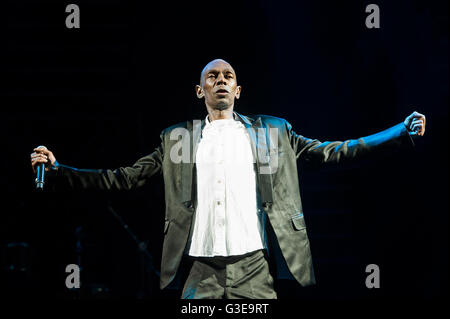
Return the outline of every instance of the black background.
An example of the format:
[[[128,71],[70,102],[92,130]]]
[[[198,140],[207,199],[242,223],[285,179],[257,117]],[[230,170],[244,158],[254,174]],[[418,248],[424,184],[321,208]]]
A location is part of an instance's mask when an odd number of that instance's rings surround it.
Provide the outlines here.
[[[193,93],[204,64],[215,58],[223,58],[233,65],[243,92],[234,109],[241,114],[268,114],[288,119],[298,134],[322,140],[340,140],[368,135],[398,123],[415,110],[427,116],[426,136],[416,140],[416,147],[355,164],[309,170],[299,164],[300,186],[318,285],[304,288],[285,280],[278,281],[279,298],[300,298],[308,300],[344,299],[349,300],[436,299],[448,296],[448,155],[447,132],[448,110],[448,1],[377,1],[381,14],[381,29],[367,29],[365,25],[367,1],[248,1],[236,2],[188,1],[181,3],[162,1],[74,1],[81,9],[81,29],[67,29],[65,8],[69,1],[3,1],[3,13],[1,55],[3,84],[1,88],[1,187],[2,201],[0,229],[2,294],[13,299],[26,297],[47,299],[146,298],[179,298],[180,290],[159,291],[155,274],[142,272],[141,261],[136,245],[106,207],[109,201],[140,240],[148,241],[148,249],[159,269],[163,234],[164,206],[163,180],[158,176],[145,188],[132,192],[106,193],[58,191],[35,193],[29,156],[36,145],[46,145],[61,163],[80,168],[114,168],[133,164],[136,159],[149,153],[158,145],[160,130],[178,122],[206,117],[205,105]],[[82,289],[70,292],[65,286],[65,266],[77,262],[75,231],[78,227],[82,233]],[[381,269],[381,288],[369,290],[365,285],[365,266],[374,263]],[[28,247],[11,247],[15,243],[26,243]]]

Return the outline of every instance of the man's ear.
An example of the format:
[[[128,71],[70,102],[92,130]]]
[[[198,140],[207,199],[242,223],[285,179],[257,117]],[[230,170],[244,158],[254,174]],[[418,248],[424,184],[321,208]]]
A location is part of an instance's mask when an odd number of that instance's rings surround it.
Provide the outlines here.
[[[239,99],[240,97],[240,95],[242,88],[241,86],[237,86],[235,96],[236,99]]]
[[[197,97],[200,99],[204,97],[204,93],[202,87],[200,85],[196,85],[196,87],[195,88]]]

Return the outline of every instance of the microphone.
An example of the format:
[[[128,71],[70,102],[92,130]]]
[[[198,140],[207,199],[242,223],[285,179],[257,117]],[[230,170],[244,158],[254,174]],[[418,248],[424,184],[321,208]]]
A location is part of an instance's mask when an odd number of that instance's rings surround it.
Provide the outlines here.
[[[36,189],[42,191],[44,186],[45,176],[45,163],[40,163],[40,164],[36,166],[36,177],[35,181],[36,185]],[[37,148],[43,149],[47,150],[48,149],[44,146],[38,146]]]

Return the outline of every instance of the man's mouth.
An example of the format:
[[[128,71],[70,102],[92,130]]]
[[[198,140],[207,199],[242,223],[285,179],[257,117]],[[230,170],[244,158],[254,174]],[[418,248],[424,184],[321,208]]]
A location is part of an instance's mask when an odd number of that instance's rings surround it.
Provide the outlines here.
[[[224,89],[220,89],[216,91],[216,94],[223,95],[230,93],[226,90]]]

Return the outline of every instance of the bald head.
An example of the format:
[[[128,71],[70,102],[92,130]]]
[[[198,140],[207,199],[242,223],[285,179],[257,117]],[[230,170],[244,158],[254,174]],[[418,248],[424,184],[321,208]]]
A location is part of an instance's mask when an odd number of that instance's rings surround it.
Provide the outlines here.
[[[219,68],[225,68],[231,70],[235,77],[235,72],[230,63],[222,59],[215,59],[211,61],[203,68],[203,69],[201,73],[200,82],[201,85],[203,85],[205,77],[204,76],[209,70],[213,70]]]

